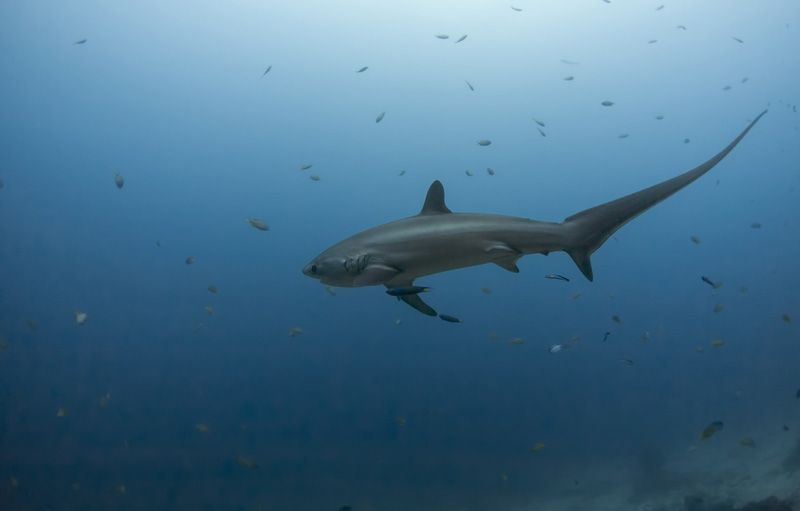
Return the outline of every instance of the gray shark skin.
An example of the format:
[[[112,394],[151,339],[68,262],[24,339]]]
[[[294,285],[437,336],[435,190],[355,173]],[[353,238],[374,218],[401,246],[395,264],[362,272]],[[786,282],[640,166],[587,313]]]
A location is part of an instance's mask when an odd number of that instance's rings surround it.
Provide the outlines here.
[[[363,231],[328,248],[303,268],[304,274],[330,286],[351,287],[383,285],[389,288],[410,286],[420,277],[465,267],[493,263],[511,272],[519,272],[516,262],[523,255],[563,251],[569,254],[585,277],[592,282],[593,274],[590,257],[610,236],[629,221],[688,185],[709,171],[735,147],[767,111],[763,111],[728,146],[706,162],[689,171],[645,189],[572,215],[560,223],[539,221],[518,217],[476,213],[454,213],[445,205],[443,185],[437,180],[431,184],[421,211],[417,215],[388,223]],[[437,312],[416,295],[398,297],[424,314],[435,316]]]

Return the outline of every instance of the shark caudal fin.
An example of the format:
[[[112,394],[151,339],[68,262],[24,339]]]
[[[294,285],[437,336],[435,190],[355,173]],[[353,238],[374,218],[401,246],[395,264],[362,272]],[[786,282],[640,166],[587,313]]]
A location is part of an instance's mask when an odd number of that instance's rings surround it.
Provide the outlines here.
[[[731,143],[716,155],[694,169],[650,187],[615,200],[580,212],[565,219],[563,225],[568,228],[568,246],[564,249],[572,258],[587,280],[594,280],[590,257],[610,236],[629,221],[688,185],[706,173],[724,158],[735,147],[766,112],[766,110],[756,117]]]

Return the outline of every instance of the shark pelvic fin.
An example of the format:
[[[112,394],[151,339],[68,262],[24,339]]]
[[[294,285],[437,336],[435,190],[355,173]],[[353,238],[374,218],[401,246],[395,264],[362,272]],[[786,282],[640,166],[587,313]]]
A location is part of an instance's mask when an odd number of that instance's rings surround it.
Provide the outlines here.
[[[425,201],[421,211],[420,210],[420,215],[445,214],[453,212],[445,205],[445,197],[443,185],[440,181],[436,180],[431,184],[427,193]]]
[[[506,270],[515,273],[519,273],[519,269],[516,264],[517,260],[523,255],[522,253],[504,243],[496,243],[486,248],[487,253],[495,257],[492,262]]]

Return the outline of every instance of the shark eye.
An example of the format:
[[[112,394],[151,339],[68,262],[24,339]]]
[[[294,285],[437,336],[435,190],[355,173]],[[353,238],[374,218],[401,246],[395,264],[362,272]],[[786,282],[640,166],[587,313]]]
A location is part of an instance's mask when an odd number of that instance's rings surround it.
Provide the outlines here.
[[[317,266],[316,264],[312,264],[311,267],[311,272],[314,274],[318,273],[317,272]]]

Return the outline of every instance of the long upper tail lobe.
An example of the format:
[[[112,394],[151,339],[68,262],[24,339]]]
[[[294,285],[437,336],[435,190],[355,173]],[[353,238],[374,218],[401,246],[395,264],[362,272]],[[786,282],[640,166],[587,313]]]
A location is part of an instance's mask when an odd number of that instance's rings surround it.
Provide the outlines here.
[[[731,143],[716,155],[694,169],[650,187],[615,200],[580,212],[565,219],[563,225],[568,228],[570,245],[564,250],[570,255],[587,279],[594,280],[590,257],[610,236],[629,221],[688,185],[706,173],[724,158],[735,147],[766,112],[766,109],[756,117]]]

